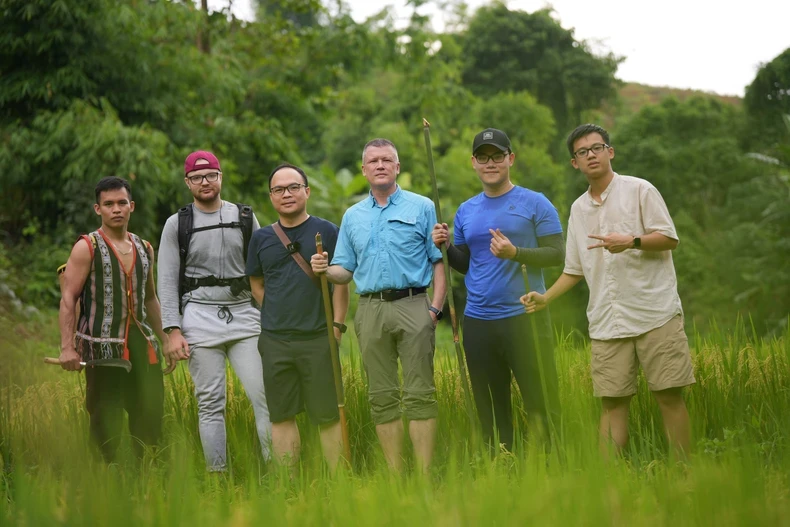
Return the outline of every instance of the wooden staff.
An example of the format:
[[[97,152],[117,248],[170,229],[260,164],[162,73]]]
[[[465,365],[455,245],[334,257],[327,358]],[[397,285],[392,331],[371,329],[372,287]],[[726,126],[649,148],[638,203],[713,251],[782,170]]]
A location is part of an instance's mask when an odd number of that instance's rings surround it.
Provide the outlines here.
[[[464,353],[459,339],[458,324],[457,320],[452,286],[451,281],[451,270],[448,259],[446,246],[442,243],[441,248],[442,258],[444,265],[447,294],[453,338],[463,391],[470,421],[470,423],[475,423],[471,396],[469,390],[466,371]],[[432,151],[430,132],[430,124],[425,118],[423,120],[425,145],[426,147],[429,170],[433,186],[434,201],[438,223],[443,223]]]
[[[537,358],[538,367],[541,383],[541,388],[544,401],[544,410],[546,413],[547,422],[550,429],[546,431],[549,435],[549,440],[554,444],[554,437],[556,433],[555,423],[553,421],[547,387],[541,350],[536,321],[536,311],[527,315],[530,321],[530,328],[532,335],[534,348]],[[521,264],[521,270],[526,292],[527,294],[531,291],[526,264]]]
[[[324,306],[328,336],[329,340],[336,396],[339,413],[342,435],[344,454],[349,464],[351,463],[351,453],[345,409],[345,402],[341,368],[339,355],[338,344],[334,336],[333,313],[326,274],[322,272],[319,276]],[[318,254],[323,254],[323,248],[321,234],[317,233],[315,237],[316,249]]]

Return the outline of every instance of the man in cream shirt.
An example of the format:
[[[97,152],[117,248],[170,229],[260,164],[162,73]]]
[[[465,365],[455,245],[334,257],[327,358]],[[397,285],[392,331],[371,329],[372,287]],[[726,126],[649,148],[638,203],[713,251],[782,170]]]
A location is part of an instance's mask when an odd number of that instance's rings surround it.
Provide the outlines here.
[[[631,397],[636,393],[638,365],[642,365],[650,388],[660,407],[668,440],[674,455],[682,460],[691,451],[689,418],[681,388],[695,383],[687,339],[683,327],[683,316],[671,251],[678,245],[678,239],[672,219],[658,190],[646,180],[614,173],[611,164],[614,154],[607,132],[596,124],[578,126],[567,138],[572,166],[584,173],[591,187],[573,203],[569,219],[564,273],[544,295],[532,291],[521,298],[528,313],[538,311],[585,278],[590,290],[587,314],[592,345],[591,370],[595,395],[602,398],[602,413],[599,427],[601,451],[606,457],[612,446],[619,452],[628,440],[628,410]]]

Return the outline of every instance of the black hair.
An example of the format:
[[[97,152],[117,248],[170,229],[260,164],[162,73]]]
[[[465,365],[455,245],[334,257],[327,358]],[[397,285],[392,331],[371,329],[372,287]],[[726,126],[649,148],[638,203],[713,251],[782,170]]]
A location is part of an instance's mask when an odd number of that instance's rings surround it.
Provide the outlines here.
[[[130,185],[127,180],[114,176],[107,176],[100,180],[95,187],[95,193],[96,203],[100,205],[100,196],[102,192],[121,189],[126,189],[130,203],[132,200],[132,193]]]
[[[308,178],[304,170],[297,166],[289,163],[282,163],[273,169],[269,176],[268,181],[269,188],[271,188],[271,182],[275,174],[279,171],[283,169],[288,168],[292,169],[299,173],[303,179],[305,187],[309,186],[308,182]]]
[[[609,134],[605,129],[598,125],[594,124],[585,124],[577,127],[570,133],[566,141],[566,144],[571,157],[574,157],[574,145],[577,140],[593,133],[597,133],[601,135],[602,138],[607,145],[611,146]]]
[[[392,141],[382,138],[378,138],[371,140],[363,147],[362,157],[363,163],[366,150],[370,147],[388,147],[392,148],[395,152],[397,162],[398,158],[398,154],[397,149]]]

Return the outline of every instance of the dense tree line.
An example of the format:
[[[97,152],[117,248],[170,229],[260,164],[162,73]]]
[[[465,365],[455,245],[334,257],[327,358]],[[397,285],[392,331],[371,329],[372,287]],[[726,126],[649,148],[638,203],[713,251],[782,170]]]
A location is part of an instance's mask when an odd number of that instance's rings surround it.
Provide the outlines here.
[[[313,189],[310,211],[338,222],[345,208],[367,192],[359,167],[362,144],[376,135],[391,138],[400,148],[403,186],[430,196],[430,184],[421,132],[421,117],[430,119],[443,209],[449,218],[461,202],[480,190],[469,163],[471,138],[481,127],[494,126],[508,131],[518,157],[513,175],[516,182],[547,194],[565,221],[571,201],[586,188],[582,177],[570,169],[561,139],[569,129],[598,115],[602,105],[616,106],[618,56],[596,56],[547,10],[528,13],[494,2],[469,15],[462,2],[441,2],[451,23],[438,35],[418,9],[425,1],[412,0],[412,16],[404,28],[396,28],[387,9],[359,24],[340,4],[328,8],[318,0],[259,0],[256,22],[239,21],[224,12],[208,13],[190,1],[140,0],[0,0],[0,234],[0,274],[26,301],[52,305],[58,297],[52,270],[64,259],[76,234],[94,227],[92,186],[99,177],[112,174],[132,179],[137,206],[130,228],[156,243],[165,218],[190,198],[180,177],[184,155],[195,148],[213,149],[224,163],[226,199],[253,203],[262,221],[271,219],[265,177],[282,160],[307,166]],[[715,316],[724,324],[738,312],[751,315],[759,333],[779,331],[786,325],[790,295],[789,185],[790,135],[790,49],[760,69],[741,106],[728,105],[706,96],[648,106],[611,130],[617,171],[649,179],[662,190],[683,240],[675,256],[687,318],[704,327]],[[559,306],[558,322],[585,330],[582,289]]]

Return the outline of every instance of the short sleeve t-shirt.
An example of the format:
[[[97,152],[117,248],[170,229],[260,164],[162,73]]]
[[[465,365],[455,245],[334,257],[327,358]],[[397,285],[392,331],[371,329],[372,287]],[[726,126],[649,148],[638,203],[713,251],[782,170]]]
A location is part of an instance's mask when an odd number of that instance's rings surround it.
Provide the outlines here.
[[[496,258],[490,251],[491,235],[489,231],[498,229],[517,247],[538,248],[537,238],[562,233],[562,228],[557,210],[544,195],[519,186],[515,187],[502,196],[491,197],[481,193],[465,202],[459,207],[454,220],[454,244],[467,245],[470,251],[470,266],[465,278],[467,293],[466,316],[486,320],[501,319],[521,314],[525,311],[519,299],[526,292],[521,271],[521,264],[515,261]],[[541,293],[546,292],[542,269],[527,267],[530,289]]]
[[[326,322],[321,291],[294,260],[292,256],[277,236],[270,224],[254,232],[249,246],[246,270],[247,275],[264,277],[264,298],[261,310],[261,331],[273,339],[306,340],[327,334]],[[312,216],[301,224],[291,228],[283,227],[283,231],[309,265],[311,256],[316,253],[315,235],[320,231],[324,250],[331,260],[337,243],[338,227],[327,220]]]

